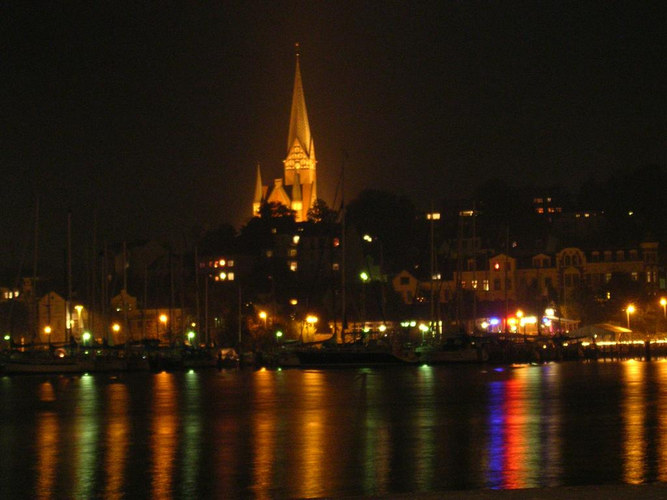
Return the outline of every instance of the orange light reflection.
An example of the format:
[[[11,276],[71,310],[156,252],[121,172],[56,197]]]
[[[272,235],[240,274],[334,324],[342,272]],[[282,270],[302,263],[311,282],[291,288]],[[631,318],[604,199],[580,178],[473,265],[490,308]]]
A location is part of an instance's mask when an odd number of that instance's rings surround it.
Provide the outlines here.
[[[625,426],[624,439],[624,482],[631,484],[641,484],[646,479],[646,440],[644,435],[645,427],[645,396],[644,389],[645,363],[640,363],[632,360],[623,364],[625,383],[623,384],[625,397],[622,406],[623,418]]]
[[[105,441],[107,452],[105,459],[106,480],[104,498],[113,500],[123,498],[124,473],[129,445],[129,421],[127,413],[129,398],[128,390],[126,384],[111,384],[107,387],[108,419]]]
[[[163,372],[155,375],[155,384],[153,390],[153,400],[151,434],[152,465],[151,469],[152,485],[152,496],[156,498],[169,498],[173,496],[173,489],[172,482],[174,474],[174,464],[178,441],[178,416],[177,402],[175,398],[174,379],[173,374]]]
[[[59,434],[59,424],[55,412],[41,412],[37,418],[37,430],[36,434],[38,451],[36,468],[37,476],[35,495],[38,498],[51,498],[55,495],[54,486],[58,462]]]

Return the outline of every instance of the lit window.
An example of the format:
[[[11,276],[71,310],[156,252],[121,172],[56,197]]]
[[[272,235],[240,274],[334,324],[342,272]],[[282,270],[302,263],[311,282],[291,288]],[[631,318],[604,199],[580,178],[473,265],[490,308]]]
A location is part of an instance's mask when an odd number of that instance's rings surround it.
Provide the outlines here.
[[[337,262],[332,264],[332,268],[334,271],[338,271],[340,267],[339,262],[338,264]]]
[[[233,272],[229,272],[228,274],[227,272],[227,278],[229,281],[233,281],[235,278],[235,276]]]
[[[484,291],[489,291],[489,280],[485,279],[484,281],[483,279],[483,287]]]
[[[295,272],[297,269],[298,265],[296,261],[290,261],[289,263],[289,267],[290,271]]]
[[[636,272],[632,272],[631,277],[632,275],[632,280],[634,281],[638,281],[638,273]]]
[[[297,254],[297,249],[293,248],[290,248],[288,251],[288,255],[291,257],[295,257]]]
[[[476,280],[472,280],[471,284],[473,289],[477,289],[478,283],[478,281]]]

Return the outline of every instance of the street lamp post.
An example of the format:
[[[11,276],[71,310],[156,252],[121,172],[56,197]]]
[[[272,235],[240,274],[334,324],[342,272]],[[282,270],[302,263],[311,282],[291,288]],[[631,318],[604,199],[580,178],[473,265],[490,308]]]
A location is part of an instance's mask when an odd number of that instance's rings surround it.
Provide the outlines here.
[[[627,306],[626,310],[627,324],[627,328],[630,329],[630,315],[634,313],[635,311],[636,310],[634,305],[632,304],[631,304]]]
[[[666,320],[667,318],[667,299],[666,297],[662,297],[659,302],[663,309],[663,316]]]

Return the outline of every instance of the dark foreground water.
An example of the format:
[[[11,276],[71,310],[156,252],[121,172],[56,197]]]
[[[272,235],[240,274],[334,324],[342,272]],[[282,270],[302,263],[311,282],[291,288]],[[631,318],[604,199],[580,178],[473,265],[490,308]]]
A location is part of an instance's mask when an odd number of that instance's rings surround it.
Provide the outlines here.
[[[66,376],[20,376],[0,378],[0,498],[124,498],[333,497],[490,488],[503,489],[619,483],[636,484],[667,480],[667,362],[571,363],[508,367],[478,366],[402,367],[377,369],[242,371]]]

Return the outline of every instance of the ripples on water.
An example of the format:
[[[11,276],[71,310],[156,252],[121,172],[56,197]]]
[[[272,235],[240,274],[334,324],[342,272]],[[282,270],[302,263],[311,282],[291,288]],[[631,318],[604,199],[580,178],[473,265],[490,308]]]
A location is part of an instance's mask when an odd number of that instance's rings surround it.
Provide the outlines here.
[[[570,363],[507,367],[481,366],[401,367],[383,369],[243,371],[105,375],[4,377],[0,379],[0,497],[28,497],[91,498],[301,497],[363,495],[488,488],[505,489],[567,485],[667,481],[667,393],[667,362],[629,362],[615,363]]]

